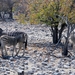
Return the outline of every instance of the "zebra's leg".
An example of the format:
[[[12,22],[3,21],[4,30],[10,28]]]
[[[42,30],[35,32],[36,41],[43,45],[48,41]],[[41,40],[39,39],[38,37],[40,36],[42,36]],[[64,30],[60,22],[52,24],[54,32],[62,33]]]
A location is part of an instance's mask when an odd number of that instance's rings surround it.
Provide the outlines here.
[[[13,46],[12,57],[14,57],[14,52],[16,47],[14,46],[16,45]]]
[[[16,55],[14,56],[18,56],[18,55],[21,49],[22,45],[23,44],[19,43],[19,50],[17,51],[16,49]]]
[[[1,51],[2,57],[4,56],[3,49],[3,47],[1,47]]]
[[[23,55],[21,56],[24,56],[25,52],[25,43],[23,43]]]
[[[28,35],[26,33],[25,40],[23,43],[23,55],[22,55],[23,57],[25,53],[25,49],[27,49],[28,37]]]
[[[25,45],[25,49],[27,49],[28,37],[26,34],[24,45]]]
[[[3,47],[3,41],[0,39],[1,50],[2,58],[4,56],[3,49],[4,45]]]
[[[5,55],[8,55],[5,45],[4,47],[5,51]]]
[[[1,44],[1,48],[2,56],[4,56],[3,50],[5,50],[5,55],[8,55],[6,49],[5,45],[2,41]]]

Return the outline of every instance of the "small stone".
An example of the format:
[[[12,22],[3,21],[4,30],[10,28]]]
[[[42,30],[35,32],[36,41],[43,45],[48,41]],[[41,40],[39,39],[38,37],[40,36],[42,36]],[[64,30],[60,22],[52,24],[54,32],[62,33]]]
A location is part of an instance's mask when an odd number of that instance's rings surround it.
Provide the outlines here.
[[[24,65],[28,65],[28,62],[25,62]]]
[[[8,74],[3,74],[6,75]]]
[[[11,71],[8,69],[6,69],[6,71]]]
[[[24,70],[24,67],[20,66],[19,69]]]
[[[25,66],[25,70],[29,69],[28,68],[28,66]]]
[[[61,74],[56,72],[52,75],[61,75]]]
[[[70,69],[69,74],[69,75],[73,73],[72,72]]]
[[[30,57],[29,56],[25,56],[25,60],[28,60]]]
[[[45,73],[39,73],[36,75],[45,75]]]
[[[66,72],[63,70],[61,70],[60,73],[63,74]]]
[[[48,68],[52,68],[51,63],[49,66],[48,64]]]
[[[71,66],[68,64],[64,64],[64,68],[67,69]]]
[[[12,61],[15,59],[12,57],[8,58]]]
[[[46,36],[49,36],[49,34],[46,34]]]
[[[9,72],[8,70],[7,75],[10,74],[10,70]]]
[[[36,53],[38,51],[36,50],[33,52]]]
[[[48,62],[49,59],[47,58],[45,58],[44,62]]]
[[[59,72],[59,70],[57,69],[54,70],[57,72]]]
[[[52,58],[49,60],[52,62],[56,61]]]
[[[6,64],[2,63],[2,67],[6,66],[4,65]]]
[[[47,66],[48,64],[49,63],[43,62],[42,61],[42,65]]]
[[[34,74],[34,72],[32,71],[28,71],[28,74]]]

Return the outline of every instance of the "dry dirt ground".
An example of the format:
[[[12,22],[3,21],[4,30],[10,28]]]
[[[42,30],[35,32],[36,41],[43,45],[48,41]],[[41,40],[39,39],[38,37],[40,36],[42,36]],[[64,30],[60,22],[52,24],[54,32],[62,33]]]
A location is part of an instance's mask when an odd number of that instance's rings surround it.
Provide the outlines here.
[[[21,50],[18,57],[13,58],[11,57],[8,59],[6,59],[0,58],[0,75],[18,75],[18,72],[23,71],[24,71],[24,75],[75,75],[75,57],[72,49],[69,49],[70,53],[72,54],[71,57],[63,57],[61,53],[62,49],[61,50],[61,46],[59,46],[57,47],[52,44],[52,40],[50,31],[49,29],[50,27],[45,26],[47,25],[23,25],[18,23],[14,21],[15,22],[0,22],[0,28],[1,28],[5,31],[3,32],[16,31],[22,31],[28,34],[28,46],[26,51],[25,49],[25,53],[24,57],[19,56],[23,53],[22,52]],[[8,50],[10,56],[11,56],[11,52],[12,52],[11,48],[6,49]]]

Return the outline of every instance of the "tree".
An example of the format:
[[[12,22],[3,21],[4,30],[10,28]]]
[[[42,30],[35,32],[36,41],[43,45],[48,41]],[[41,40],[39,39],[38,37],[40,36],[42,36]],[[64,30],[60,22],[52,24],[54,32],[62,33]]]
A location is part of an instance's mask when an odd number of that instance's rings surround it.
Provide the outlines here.
[[[71,34],[72,33],[73,34],[72,32],[75,28],[75,24],[72,24],[69,22],[67,17],[63,17],[63,20],[64,18],[66,25],[67,23],[67,33],[65,37],[64,47],[63,45],[62,50],[62,55],[67,56],[68,54],[68,47],[69,39],[70,35],[71,37],[72,42],[74,39],[74,35],[72,37]],[[72,39],[73,37],[73,40]]]
[[[56,44],[61,37],[63,31],[66,26],[66,24],[59,16],[59,15],[62,16],[68,16],[68,18],[69,18],[71,22],[73,22],[75,17],[74,12],[75,12],[74,8],[75,10],[73,0],[60,0],[62,1],[58,0],[36,0],[35,2],[34,0],[32,4],[31,2],[30,9],[30,22],[33,23],[40,23],[40,22],[48,24],[46,25],[51,25],[51,30],[53,39],[53,43]],[[58,27],[60,21],[61,23],[61,27],[59,30]],[[61,40],[60,41],[61,43]]]
[[[20,0],[19,3],[16,4],[16,5],[14,5],[14,11],[17,12],[15,13],[16,14],[15,17],[16,19],[18,19],[18,20],[20,23],[26,23],[26,21],[29,21],[29,16],[28,16],[29,15],[29,5],[30,5],[30,3],[32,0]],[[17,14],[16,13],[17,13]]]
[[[8,9],[8,7],[6,3],[5,4],[5,0],[0,0],[0,19],[1,17],[4,21],[4,11],[5,13]]]
[[[9,11],[8,9],[9,14],[9,18],[12,19],[13,19],[12,11],[13,9],[14,4],[18,2],[20,0],[6,0],[5,3],[7,4]]]
[[[46,25],[51,25],[51,30],[53,39],[53,43],[56,44],[60,38],[61,36],[61,34],[65,26],[65,23],[63,26],[62,25],[60,30],[58,30],[58,24],[60,20],[61,19],[57,16],[61,14],[59,14],[60,10],[60,5],[58,4],[60,4],[58,0],[56,1],[47,0],[41,1],[43,0],[39,1],[35,0],[37,1],[33,2],[33,5],[32,3],[30,8],[31,12],[30,17],[30,21],[31,23],[38,22],[42,22],[48,24]],[[33,8],[31,8],[31,7],[32,7]],[[61,32],[58,32],[59,31]]]
[[[75,1],[73,0],[42,0],[44,1],[40,0],[41,1],[38,0],[34,1],[33,1],[30,6],[30,22],[33,23],[41,23],[39,22],[43,23],[47,23],[46,24],[51,26],[52,37],[53,39],[53,43],[56,44],[59,42],[61,42],[62,33],[66,26],[68,28],[67,33],[67,37],[65,38],[66,40],[64,44],[64,46],[62,50],[63,50],[63,53],[62,54],[67,56],[68,52],[68,39],[70,34],[69,30],[70,32],[70,27],[71,23],[75,23],[75,13],[74,15],[75,11]],[[59,25],[59,23],[61,23],[60,28],[58,27]],[[67,17],[68,18],[68,22],[67,19],[64,18]]]
[[[13,19],[13,14],[12,16],[13,12],[13,10],[12,12],[14,4],[20,1],[18,0],[0,0],[0,12],[4,12],[3,17],[6,12],[9,13],[9,18],[12,19]],[[4,20],[4,17],[3,18]]]

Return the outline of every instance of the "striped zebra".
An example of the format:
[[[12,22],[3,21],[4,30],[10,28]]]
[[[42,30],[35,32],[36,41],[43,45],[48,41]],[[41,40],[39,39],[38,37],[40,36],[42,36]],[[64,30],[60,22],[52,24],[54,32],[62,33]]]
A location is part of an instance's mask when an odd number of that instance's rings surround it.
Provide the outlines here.
[[[27,49],[27,45],[28,35],[26,33],[18,31],[19,32],[14,31],[14,32],[3,33],[1,37],[0,38],[1,47],[2,51],[1,49],[2,55],[3,57],[4,55],[3,50],[5,50],[5,54],[7,55],[6,46],[11,46],[12,44],[13,48],[13,50],[12,57],[14,54],[14,50],[17,52],[16,53],[17,56],[23,45],[23,55],[21,56],[24,56],[25,52],[26,47]],[[19,46],[19,50],[18,51],[16,50],[15,49],[15,47],[17,44],[18,42]]]

